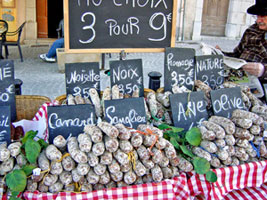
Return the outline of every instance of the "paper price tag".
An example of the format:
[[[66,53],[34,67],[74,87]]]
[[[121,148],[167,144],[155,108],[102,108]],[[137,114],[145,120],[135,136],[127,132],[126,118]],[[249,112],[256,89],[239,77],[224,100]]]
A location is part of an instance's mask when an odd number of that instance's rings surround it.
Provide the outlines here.
[[[39,176],[41,171],[41,169],[39,168],[35,168],[33,171],[33,175],[35,176]]]

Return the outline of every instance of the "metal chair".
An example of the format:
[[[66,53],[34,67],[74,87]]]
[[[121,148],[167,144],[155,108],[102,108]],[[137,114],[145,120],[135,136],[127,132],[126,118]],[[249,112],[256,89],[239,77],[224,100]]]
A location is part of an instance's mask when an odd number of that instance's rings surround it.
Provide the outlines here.
[[[15,41],[3,41],[3,45],[5,46],[5,54],[7,60],[8,58],[9,53],[8,50],[8,46],[18,46],[19,54],[20,54],[21,62],[23,62],[23,58],[20,44],[20,40],[23,28],[26,22],[25,22],[15,31],[11,32],[8,32],[7,31],[6,36],[17,36],[17,40]]]
[[[2,48],[3,44],[6,40],[6,34],[8,30],[8,23],[4,20],[0,20],[0,59],[3,59],[2,52]]]
[[[64,37],[64,23],[63,19],[61,20],[60,20],[58,28],[56,29],[58,36],[58,38],[60,38]]]

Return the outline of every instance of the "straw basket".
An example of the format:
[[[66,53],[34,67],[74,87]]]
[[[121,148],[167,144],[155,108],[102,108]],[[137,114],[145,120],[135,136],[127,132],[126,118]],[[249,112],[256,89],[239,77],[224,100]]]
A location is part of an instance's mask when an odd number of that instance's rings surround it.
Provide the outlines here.
[[[65,101],[67,97],[66,98],[66,94],[62,95],[61,95],[55,98],[55,101],[56,99],[59,103],[60,106],[64,101]],[[155,91],[147,88],[145,88],[144,91],[144,96],[146,97],[149,92],[151,92],[155,93]],[[103,92],[102,90],[100,93],[100,96],[102,96]]]
[[[17,116],[16,120],[18,121],[23,119],[32,120],[35,115],[44,102],[51,102],[50,98],[46,97],[47,96],[31,95],[17,95],[15,96],[16,104],[16,110]]]

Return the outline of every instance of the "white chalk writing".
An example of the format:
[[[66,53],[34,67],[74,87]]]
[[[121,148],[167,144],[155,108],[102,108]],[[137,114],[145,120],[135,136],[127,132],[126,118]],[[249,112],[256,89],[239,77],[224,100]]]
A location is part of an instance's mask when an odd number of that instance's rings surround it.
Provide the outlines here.
[[[128,126],[132,128],[133,127],[133,123],[146,123],[146,117],[144,116],[139,116],[137,112],[133,109],[130,110],[127,116],[120,117],[116,116],[113,115],[116,114],[116,110],[115,106],[110,106],[106,108],[106,116],[110,121],[111,124],[116,124],[121,123]]]

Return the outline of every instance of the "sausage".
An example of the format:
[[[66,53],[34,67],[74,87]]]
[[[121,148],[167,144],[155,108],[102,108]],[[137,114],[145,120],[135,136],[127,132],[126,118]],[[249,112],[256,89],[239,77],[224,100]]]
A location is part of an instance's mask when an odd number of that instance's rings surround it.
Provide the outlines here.
[[[105,146],[103,142],[101,142],[93,144],[92,148],[92,152],[97,156],[99,156],[103,154],[105,150]]]
[[[102,156],[101,154],[100,160],[100,164],[107,165],[113,164],[112,163],[113,158],[112,153],[111,153],[107,151],[106,150]]]
[[[106,150],[112,153],[118,150],[119,144],[118,140],[115,138],[111,138],[107,136],[104,137],[105,145]]]
[[[136,178],[136,174],[132,171],[128,171],[130,172],[126,172],[124,175],[124,179],[123,179],[125,183],[129,185],[134,183],[135,182],[137,177]]]
[[[141,146],[143,142],[143,138],[141,134],[137,133],[134,133],[131,138],[131,143],[133,147],[137,148]]]
[[[227,145],[229,145],[233,146],[234,145],[236,141],[233,135],[226,135],[225,137],[225,141]]]
[[[13,142],[15,143],[11,143],[8,147],[9,152],[10,150],[10,155],[13,157],[17,157],[15,156],[19,155],[20,151],[20,148],[22,144],[19,142]]]
[[[146,170],[147,170],[145,166],[139,161],[137,159],[136,164],[134,171],[136,174],[136,175],[140,177],[141,176],[142,176],[146,174]]]
[[[63,184],[60,182],[56,182],[56,183],[50,186],[49,187],[49,192],[53,193],[57,193],[61,191],[62,191],[63,187]]]
[[[122,124],[117,124],[114,126],[118,129],[119,133],[118,138],[122,140],[129,140],[131,137],[131,132]]]
[[[115,174],[119,172],[120,170],[120,166],[118,162],[114,159],[113,159],[111,164],[109,166],[108,164],[108,169],[111,174]]]
[[[98,127],[107,135],[112,138],[117,138],[119,134],[119,133],[118,129],[114,126],[113,126],[107,122],[102,122],[104,121],[98,123]]]
[[[103,133],[102,132],[97,126],[91,125],[86,125],[84,128],[84,132],[89,135],[90,135],[92,142],[97,143],[101,142],[103,137]]]
[[[207,140],[211,141],[215,140],[216,136],[216,135],[213,131],[209,130],[204,126],[200,126],[199,129],[201,133],[202,137],[203,140]]]
[[[232,116],[232,117],[237,118],[244,118],[244,115],[247,119],[251,119],[252,120],[254,124],[259,125],[260,125],[264,122],[263,121],[262,117],[261,117],[258,115],[254,113],[248,111],[237,109],[233,111]]]
[[[88,156],[88,163],[91,167],[95,167],[98,163],[99,165],[99,158],[92,152],[91,152],[87,154]]]
[[[86,178],[89,184],[97,184],[99,182],[100,176],[95,173],[93,169],[90,169],[90,170],[87,175]]]
[[[236,132],[235,130],[234,136],[241,139],[249,139],[250,137],[250,132],[248,130],[241,128],[236,127]]]
[[[40,168],[44,171],[49,169],[50,167],[50,163],[45,154],[45,151],[42,151],[38,157],[38,164],[39,168]],[[25,158],[21,158],[24,159],[25,161]],[[21,156],[23,157],[22,154]]]
[[[211,116],[209,119],[210,122],[213,122],[223,127],[226,133],[229,134],[234,134],[235,130],[235,124],[229,119],[224,117],[218,116]]]
[[[75,102],[77,105],[80,104],[85,104],[85,100],[83,99],[84,98],[79,95],[78,95],[74,97]]]
[[[112,91],[112,97],[113,101],[115,99],[120,99],[120,93],[118,85],[114,84],[116,85],[113,85],[112,89],[111,93]]]
[[[150,154],[146,147],[142,145],[138,147],[137,150],[138,156],[139,156],[141,160],[148,160],[150,158]]]
[[[147,169],[152,169],[155,165],[153,161],[148,159],[149,160],[142,160],[142,162]],[[160,163],[159,162],[159,164],[160,164]]]
[[[81,151],[85,152],[89,152],[91,151],[92,143],[90,136],[87,134],[79,134],[78,137],[79,147]]]
[[[51,145],[47,146],[45,153],[46,151],[46,157],[50,160],[52,161],[61,159],[62,155],[62,154],[54,145],[50,144]]]
[[[132,150],[133,152],[133,147],[129,141],[127,140],[120,140],[119,143],[120,148],[123,152],[127,154],[131,152]]]
[[[90,166],[86,163],[80,163],[78,164],[76,170],[77,168],[77,173],[81,176],[82,176],[86,175],[89,171],[90,170]]]
[[[102,116],[102,112],[100,100],[97,90],[94,88],[90,88],[89,91],[89,95],[92,102],[95,107],[95,110],[97,117],[101,117]]]
[[[203,121],[202,124],[203,125],[209,130],[213,131],[216,134],[216,138],[221,139],[223,139],[225,136],[225,132],[223,128],[219,125],[213,122],[209,121]]]
[[[251,119],[241,118],[232,118],[231,120],[238,126],[241,128],[248,129],[252,126],[253,123]]]
[[[109,183],[110,181],[110,176],[108,171],[105,172],[105,173],[100,176],[99,183],[105,185]]]
[[[163,179],[163,174],[161,169],[157,164],[155,167],[151,169],[151,171],[152,177],[155,182],[161,182]]]
[[[72,176],[70,172],[64,171],[59,175],[59,178],[62,184],[67,185],[71,184],[72,182]]]
[[[94,172],[98,175],[100,176],[101,175],[105,173],[106,171],[106,167],[107,169],[106,165],[99,164],[94,167]]]
[[[209,161],[211,161],[211,155],[209,153],[198,147],[193,147],[192,152],[199,157],[204,158]]]
[[[63,168],[61,162],[52,162],[51,164],[51,168],[50,173],[53,174],[58,175],[62,173],[63,172]]]
[[[200,146],[204,148],[206,150],[211,153],[215,153],[217,150],[218,149],[216,145],[212,142],[206,140],[202,140]]]
[[[122,181],[123,179],[123,172],[119,171],[115,173],[111,173],[110,175],[112,180],[116,182]]]

